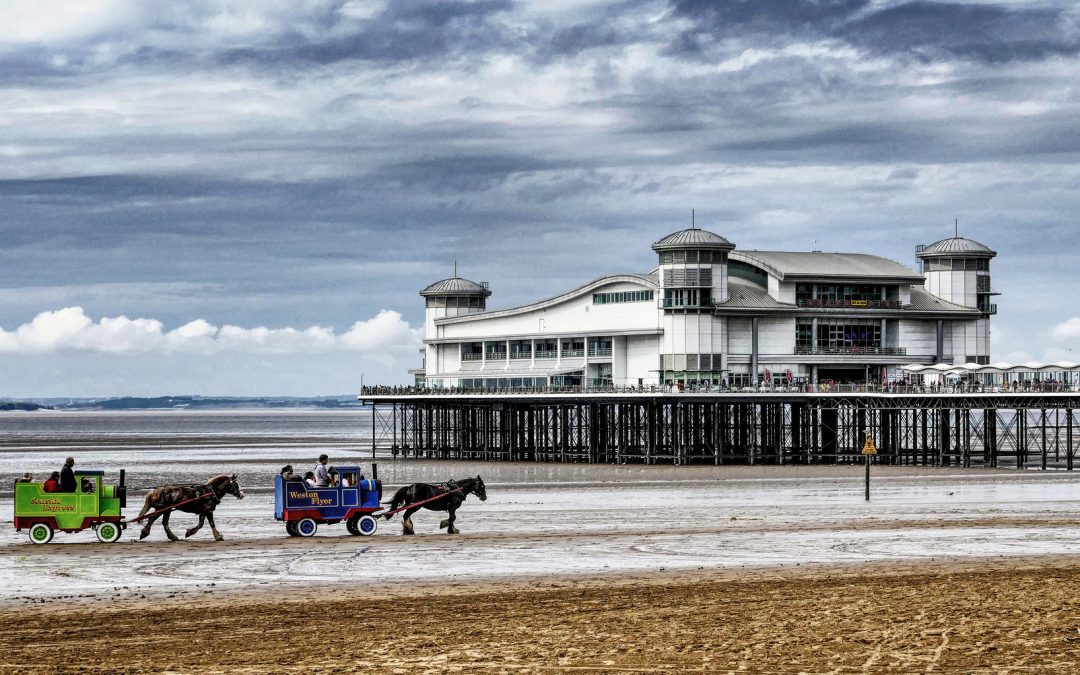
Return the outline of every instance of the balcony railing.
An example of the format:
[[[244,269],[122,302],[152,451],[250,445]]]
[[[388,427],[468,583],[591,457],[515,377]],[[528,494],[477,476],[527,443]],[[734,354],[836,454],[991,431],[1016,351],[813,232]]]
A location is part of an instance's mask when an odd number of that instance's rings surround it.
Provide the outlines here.
[[[795,353],[801,355],[906,355],[906,348],[900,347],[858,346],[826,346],[816,347],[800,345],[795,347]]]
[[[558,357],[558,353],[557,350],[540,350],[538,349],[535,353],[535,358],[540,359],[554,359]]]
[[[532,355],[530,351],[511,351],[510,354],[510,360],[528,360],[532,358]]]
[[[588,351],[588,357],[608,357],[612,356],[612,347],[604,347],[594,348],[590,347]]]
[[[483,360],[483,355],[480,353],[464,353],[460,356],[462,361],[479,361]]]
[[[845,300],[807,299],[797,299],[796,304],[800,307],[810,308],[841,309],[901,309],[901,304],[899,300],[882,300],[878,299],[856,300],[855,299]]]
[[[992,303],[990,304],[985,304],[980,306],[979,309],[982,312],[989,315],[997,315],[997,305]]]
[[[565,349],[565,347],[562,351],[562,357],[565,358],[583,357],[585,354],[585,349]]]
[[[488,352],[486,356],[486,360],[505,360],[507,356],[507,351],[499,351],[497,352]]]

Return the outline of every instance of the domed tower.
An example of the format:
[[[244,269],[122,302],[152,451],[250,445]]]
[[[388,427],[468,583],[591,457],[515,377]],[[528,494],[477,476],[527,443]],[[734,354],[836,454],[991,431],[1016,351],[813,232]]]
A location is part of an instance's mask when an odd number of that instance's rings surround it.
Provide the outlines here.
[[[693,228],[669,234],[651,246],[659,255],[659,282],[663,289],[661,304],[664,331],[661,366],[662,376],[668,381],[717,379],[722,368],[725,341],[724,318],[714,316],[713,305],[728,300],[728,253],[736,247],[725,238],[706,230]]]
[[[434,320],[438,318],[452,317],[483,312],[486,308],[486,299],[492,294],[486,282],[475,282],[457,276],[432,283],[420,292],[426,302],[426,337],[435,338]]]
[[[916,256],[922,263],[925,290],[942,299],[952,303],[980,310],[983,316],[975,321],[962,321],[952,322],[951,335],[945,335],[944,339],[952,343],[953,363],[978,362],[989,363],[989,317],[996,313],[996,305],[990,302],[992,296],[999,295],[991,289],[990,262],[997,254],[987,246],[970,239],[955,236],[927,246],[916,247]]]
[[[422,368],[412,372],[422,376],[428,385],[437,385],[437,380],[427,379],[434,373],[443,372],[447,366],[445,353],[440,360],[439,345],[426,342],[438,337],[434,319],[474,314],[486,311],[486,299],[492,294],[486,282],[475,282],[456,276],[451,278],[440,280],[423,289],[419,294],[425,298],[425,346],[421,351],[424,355],[424,362]],[[454,344],[451,351],[457,350],[458,346]],[[458,358],[455,352],[454,359]]]

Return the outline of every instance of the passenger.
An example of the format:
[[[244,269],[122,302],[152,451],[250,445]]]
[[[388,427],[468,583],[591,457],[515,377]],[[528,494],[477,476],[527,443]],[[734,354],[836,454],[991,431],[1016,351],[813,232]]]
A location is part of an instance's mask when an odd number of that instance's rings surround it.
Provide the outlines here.
[[[60,492],[75,492],[77,488],[76,480],[72,468],[75,462],[74,457],[68,457],[65,461],[64,465],[60,472],[59,478]]]
[[[86,494],[90,494],[94,492],[94,482],[90,479],[84,477],[81,482],[81,489],[82,493]]]
[[[307,487],[315,487],[315,474],[311,471],[307,471],[303,478],[303,481]]]
[[[352,472],[342,473],[341,484],[344,487],[351,487],[356,485],[356,475]]]
[[[315,487],[330,487],[332,484],[332,479],[328,462],[328,455],[322,453],[319,457],[318,462],[314,470],[315,482]]]
[[[60,472],[54,471],[44,483],[42,488],[46,492],[61,492],[61,487],[59,482]]]
[[[301,480],[300,476],[296,475],[294,472],[293,466],[291,464],[283,467],[280,473],[282,479],[286,481],[291,480]]]
[[[31,472],[26,472],[22,478],[16,480],[17,483],[28,483],[33,482],[33,476]]]

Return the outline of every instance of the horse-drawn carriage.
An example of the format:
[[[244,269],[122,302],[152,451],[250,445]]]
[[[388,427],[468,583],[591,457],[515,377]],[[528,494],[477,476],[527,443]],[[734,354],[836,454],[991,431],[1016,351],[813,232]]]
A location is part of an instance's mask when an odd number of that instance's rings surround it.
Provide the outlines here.
[[[338,467],[337,473],[339,480],[337,485],[328,487],[310,487],[299,477],[287,480],[280,475],[275,478],[275,520],[284,522],[287,533],[291,536],[308,537],[315,535],[319,524],[334,524],[344,520],[349,534],[369,536],[375,533],[378,523],[373,514],[381,509],[380,501],[382,492],[381,480],[363,479],[359,466]]]
[[[120,471],[120,482],[116,485],[103,484],[104,471],[75,470],[77,489],[73,492],[46,492],[42,483],[21,482],[15,483],[14,506],[14,525],[17,531],[28,528],[30,541],[35,544],[49,544],[57,530],[65,532],[77,532],[92,528],[102,543],[113,543],[119,539],[126,524],[121,515],[121,509],[126,506],[126,488],[124,484],[124,472]]]
[[[103,483],[104,471],[74,471],[78,489],[74,492],[46,492],[42,483],[16,482],[14,498],[14,525],[17,530],[29,529],[29,538],[33,544],[45,544],[52,540],[55,531],[74,532],[92,528],[101,542],[110,543],[117,541],[129,524],[144,522],[139,539],[148,537],[152,523],[160,518],[166,534],[172,542],[180,539],[169,529],[169,518],[175,510],[199,516],[199,522],[185,532],[185,538],[194,535],[208,522],[217,541],[223,539],[214,522],[214,510],[227,494],[242,500],[245,495],[235,475],[218,475],[203,483],[162,485],[149,489],[138,517],[126,521],[121,510],[127,506],[127,490],[122,469],[117,486]],[[302,480],[278,475],[275,479],[275,520],[284,523],[288,535],[298,537],[312,537],[320,524],[333,524],[344,521],[349,534],[371,536],[377,531],[379,517],[389,518],[403,511],[403,534],[413,534],[412,515],[420,509],[448,512],[448,517],[439,526],[450,534],[456,534],[455,513],[470,493],[486,501],[485,485],[479,476],[438,484],[416,483],[398,489],[386,509],[381,503],[382,483],[377,479],[364,479],[359,466],[346,466],[338,469],[339,482],[331,487],[312,487]]]

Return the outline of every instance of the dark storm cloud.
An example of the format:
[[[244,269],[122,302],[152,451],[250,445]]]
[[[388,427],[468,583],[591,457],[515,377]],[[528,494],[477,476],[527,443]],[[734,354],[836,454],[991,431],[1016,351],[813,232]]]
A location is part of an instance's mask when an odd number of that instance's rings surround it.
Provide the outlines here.
[[[399,1],[395,0],[379,15],[361,23],[354,33],[326,40],[290,36],[273,46],[263,48],[231,49],[223,52],[219,59],[226,64],[252,62],[279,66],[294,62],[326,64],[349,60],[384,62],[410,61],[481,53],[505,44],[509,38],[504,29],[492,21],[494,17],[510,9],[512,5],[508,0],[449,1],[430,4],[413,0]]]
[[[707,0],[674,0],[672,9],[676,15],[692,20],[695,27],[682,33],[672,45],[673,52],[701,57],[707,41],[750,37],[776,42],[789,38],[842,40],[879,53],[915,55],[927,59],[957,57],[999,62],[1017,59],[1038,59],[1057,54],[1075,54],[1080,48],[1080,34],[1064,9],[1043,7],[1012,7],[986,3],[910,2],[876,9],[866,0],[738,0],[720,3]]]
[[[379,180],[409,189],[423,188],[440,192],[471,192],[487,190],[506,181],[511,175],[553,168],[557,164],[526,155],[458,155],[425,158],[383,166],[377,173]]]
[[[236,3],[201,0],[94,20],[85,33],[61,20],[32,24],[23,42],[0,41],[0,234],[0,326],[10,329],[44,311],[80,304],[89,316],[145,316],[175,327],[197,318],[243,326],[347,325],[389,307],[417,326],[423,319],[417,289],[450,274],[457,259],[465,276],[492,281],[494,308],[531,301],[609,272],[646,271],[656,262],[648,243],[689,224],[689,215],[745,248],[861,250],[907,260],[912,245],[949,235],[954,216],[1002,254],[994,280],[1019,298],[1032,284],[1029,260],[1040,259],[1038,275],[1075,280],[1074,264],[1038,253],[1029,232],[1075,232],[1072,214],[1080,209],[1080,113],[1074,92],[1078,69],[1075,8],[1065,2],[1029,4],[762,0],[732,2],[641,0],[546,4],[503,1]],[[1040,320],[1006,295],[998,323],[1025,345]],[[65,30],[50,38],[32,32],[55,23]],[[1054,241],[1054,251],[1070,251],[1070,241]]]
[[[965,4],[961,5],[930,2],[914,2],[872,13],[845,25],[837,32],[854,43],[875,50],[887,52],[908,52],[931,57],[949,55],[993,62],[1040,59],[1053,55],[1072,55],[1080,49],[1080,33],[1069,28],[1064,10],[1035,7],[1006,7],[998,5]]]

